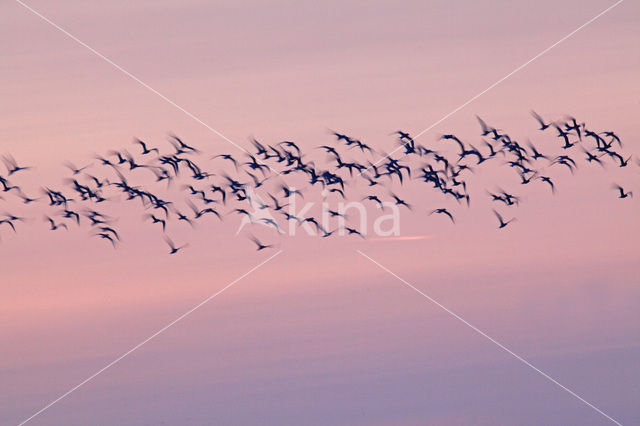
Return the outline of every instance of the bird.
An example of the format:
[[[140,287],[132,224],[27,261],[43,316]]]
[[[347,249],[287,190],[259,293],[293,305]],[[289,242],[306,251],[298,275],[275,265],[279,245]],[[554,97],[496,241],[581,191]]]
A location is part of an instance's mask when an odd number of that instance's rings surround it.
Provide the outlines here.
[[[8,176],[10,176],[18,172],[27,170],[31,169],[31,167],[25,166],[18,166],[18,165],[15,159],[10,155],[6,155],[4,156],[3,157],[3,161],[8,171]]]
[[[53,231],[58,230],[56,229],[64,228],[68,230],[68,229],[67,225],[63,223],[57,224],[55,223],[53,219],[47,216],[45,216],[45,220],[49,222],[50,226],[50,230]]]
[[[625,192],[625,190],[620,185],[614,184],[613,187],[615,189],[618,191],[619,191],[619,198],[623,199],[629,197],[633,197],[633,193],[631,191]]]
[[[546,183],[550,186],[552,193],[555,193],[555,186],[550,177],[546,176],[538,176],[537,179],[539,179]]]
[[[289,205],[289,203],[285,204],[280,204],[277,198],[272,195],[273,194],[268,194],[268,195],[271,199],[273,201],[273,205],[271,208],[275,211],[279,211],[285,207]]]
[[[272,248],[275,247],[271,244],[264,244],[259,241],[255,236],[251,235],[249,237],[250,239],[257,247],[256,251],[260,251],[264,249]]]
[[[280,188],[283,192],[285,198],[289,198],[295,195],[299,195],[300,197],[305,198],[304,197],[301,191],[291,187],[289,187],[284,184],[280,186]]]
[[[602,133],[604,135],[611,138],[613,141],[617,142],[620,147],[622,147],[622,143],[619,137],[612,131],[606,131]]]
[[[14,216],[16,215],[9,213],[5,212],[4,215],[6,219],[7,220],[11,222],[20,221],[18,222],[23,222],[27,219],[23,217]]]
[[[628,166],[629,163],[632,157],[633,156],[629,156],[626,160],[619,154],[615,152],[612,152],[606,151],[612,158],[616,158],[619,162],[619,167],[624,167]]]
[[[499,229],[505,228],[508,224],[516,220],[517,219],[513,218],[505,222],[502,216],[495,210],[493,210],[493,212],[498,219],[499,221]]]
[[[408,141],[413,141],[413,139],[410,135],[409,133],[399,130],[391,134],[396,134],[398,135],[400,139],[404,139]]]
[[[440,139],[449,140],[450,140],[454,142],[458,145],[461,152],[464,153],[465,151],[465,146],[464,144],[459,138],[452,134],[444,134],[440,136]]]
[[[153,148],[149,149],[144,141],[143,141],[139,139],[135,139],[133,144],[137,144],[141,146],[142,150],[142,155],[146,155],[151,153],[154,152],[159,155],[159,149],[157,148]]]
[[[179,137],[175,135],[171,135],[170,143],[172,144],[178,153],[184,153],[188,152],[197,154],[201,152],[197,149],[188,145],[182,141]]]
[[[15,226],[12,221],[11,221],[7,219],[0,219],[0,225],[5,224],[9,225],[13,230],[15,232],[17,232]]]
[[[263,218],[259,218],[258,220],[266,225],[270,225],[274,227],[278,233],[283,233],[276,221],[272,218],[267,217]]]
[[[80,223],[80,215],[76,212],[72,210],[66,209],[64,209],[62,213],[64,218],[71,218],[75,219],[77,224],[79,225]]]
[[[551,125],[551,123],[545,123],[541,116],[536,113],[535,111],[531,110],[530,112],[532,116],[537,120],[540,125],[540,126],[539,130],[543,131],[550,127]]]
[[[485,121],[478,116],[476,114],[476,118],[480,125],[482,129],[482,136],[486,136],[492,133],[496,132],[497,129],[495,129],[487,125]]]
[[[345,229],[348,233],[348,235],[357,235],[363,238],[365,238],[365,236],[359,231],[354,228],[346,227],[344,227],[344,231]]]
[[[164,219],[158,218],[154,215],[152,214],[148,214],[144,216],[152,220],[152,223],[157,223],[161,224],[163,231],[166,231],[166,220]]]
[[[449,219],[453,222],[451,223],[455,223],[455,221],[453,215],[445,208],[438,208],[432,211],[431,211],[430,215],[437,214],[443,214],[449,217]]]
[[[380,182],[367,176],[368,175],[362,175],[363,178],[369,182],[369,185],[367,186],[372,186],[379,185],[380,183]]]
[[[334,147],[324,145],[317,147],[317,149],[322,149],[326,151],[326,153],[334,155],[336,158],[340,158],[340,156],[339,154]]]
[[[340,194],[342,198],[345,198],[345,194],[344,193],[341,189],[337,188],[333,188],[329,190],[329,193],[336,193]]]
[[[355,148],[359,148],[362,152],[368,151],[370,153],[374,152],[373,151],[371,147],[366,144],[365,144],[360,141],[356,140],[355,143]]]
[[[536,160],[540,158],[548,159],[549,158],[545,155],[540,153],[530,140],[529,142],[528,140],[528,145],[532,153],[532,157],[535,161]]]
[[[588,151],[582,147],[581,148],[581,149],[586,156],[586,161],[590,162],[588,163],[595,162],[603,166],[602,160],[597,156]]]
[[[287,147],[293,148],[299,153],[300,153],[300,149],[296,143],[291,141],[281,141],[283,142],[279,142],[278,145],[284,145]]]
[[[230,161],[234,166],[237,171],[238,169],[238,163],[237,161],[232,155],[228,154],[221,154],[211,157],[211,159],[220,158]]]
[[[115,249],[116,247],[116,242],[114,239],[110,234],[102,232],[103,233],[98,233],[94,235],[110,242]]]
[[[384,207],[384,205],[382,201],[375,195],[368,195],[362,199],[363,201],[366,200],[373,201],[377,203],[378,208],[383,209]]]
[[[72,171],[73,175],[77,175],[79,174],[86,169],[90,167],[90,165],[89,165],[82,167],[76,167],[73,163],[69,161],[65,161],[64,165]]]
[[[169,237],[165,235],[164,239],[168,246],[169,246],[170,250],[169,254],[171,255],[175,254],[182,249],[188,247],[188,244],[185,244],[179,247],[176,246],[173,241]]]
[[[120,240],[120,237],[117,231],[114,229],[108,226],[101,226],[100,228],[99,226],[99,231],[103,233],[107,233],[112,235],[116,240]]]
[[[25,204],[29,204],[35,202],[39,200],[39,198],[32,198],[28,196],[25,194],[20,190],[18,195],[22,200],[24,205]]]
[[[396,195],[392,193],[390,193],[391,197],[394,198],[396,206],[397,205],[405,206],[407,209],[412,210],[412,206],[410,205],[405,201],[401,199]]]
[[[330,132],[335,136],[338,141],[344,141],[348,144],[352,143],[352,139],[349,136],[333,131]]]

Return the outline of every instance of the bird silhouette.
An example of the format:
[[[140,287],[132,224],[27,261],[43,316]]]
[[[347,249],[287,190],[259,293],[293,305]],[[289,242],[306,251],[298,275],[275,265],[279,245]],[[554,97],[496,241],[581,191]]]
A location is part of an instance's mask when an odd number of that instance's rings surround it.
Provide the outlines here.
[[[3,157],[3,161],[8,171],[8,176],[10,176],[18,172],[28,170],[32,168],[27,166],[18,166],[18,164],[14,158],[10,155],[6,155],[4,156]]]
[[[185,244],[179,247],[175,245],[173,241],[169,237],[165,235],[164,237],[165,241],[169,247],[171,251],[168,253],[172,255],[177,253],[184,248],[188,247],[188,244]]]
[[[537,120],[540,125],[540,126],[539,130],[543,131],[550,127],[551,127],[551,123],[545,123],[541,116],[536,113],[536,112],[532,110],[531,113],[531,115]]]
[[[45,216],[45,220],[49,222],[50,226],[50,230],[53,231],[57,230],[61,228],[68,229],[67,225],[63,223],[56,224],[54,220],[51,218],[47,216]]]
[[[613,187],[615,189],[618,191],[619,191],[619,197],[617,197],[623,199],[625,198],[634,196],[632,195],[634,194],[630,191],[626,192],[625,191],[620,185],[614,184]]]
[[[252,242],[257,246],[256,251],[260,251],[264,249],[272,248],[275,247],[271,244],[264,244],[259,241],[255,236],[251,235],[249,237]]]
[[[455,222],[453,215],[445,208],[439,208],[432,211],[431,211],[430,215],[437,214],[443,214],[447,216],[448,216],[452,223],[456,223]]]
[[[493,210],[493,212],[498,219],[499,221],[499,229],[505,228],[508,224],[516,220],[517,219],[513,218],[507,221],[505,221],[501,215],[495,210]]]

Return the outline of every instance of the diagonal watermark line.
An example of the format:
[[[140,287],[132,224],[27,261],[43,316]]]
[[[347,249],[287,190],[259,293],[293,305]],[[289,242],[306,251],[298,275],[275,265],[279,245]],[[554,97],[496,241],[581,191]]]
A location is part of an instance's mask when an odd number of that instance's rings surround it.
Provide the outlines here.
[[[87,49],[106,62],[111,65],[136,82],[173,106],[215,134],[245,153],[250,154],[247,150],[234,142],[226,136],[214,128],[207,124],[195,115],[179,105],[175,102],[146,83],[107,57],[76,37],[54,22],[39,12],[23,2],[19,0],[14,0],[19,4],[29,11],[61,32],[70,38],[74,41]]]
[[[461,110],[494,88],[541,57],[557,46],[571,37],[622,3],[625,0],[619,0],[604,10],[545,49],[521,65],[462,104],[414,136],[413,139],[416,139]],[[383,157],[373,163],[373,166],[377,165],[398,151],[403,146],[399,146],[394,149]],[[372,168],[371,166],[363,171],[363,172]]]
[[[213,299],[238,282],[273,259],[283,251],[280,250],[245,273],[221,289],[190,309],[168,324],[160,329],[150,336],[96,372],[66,392],[20,423],[19,426],[22,426],[72,393],[82,386],[96,377],[150,341]]]
[[[361,255],[415,291],[473,330],[493,343],[511,355],[518,360],[538,373],[588,406],[612,422],[620,426],[622,424],[580,396],[570,389],[563,385],[519,355],[515,353],[496,340],[443,305],[393,272],[361,251],[355,250]]]

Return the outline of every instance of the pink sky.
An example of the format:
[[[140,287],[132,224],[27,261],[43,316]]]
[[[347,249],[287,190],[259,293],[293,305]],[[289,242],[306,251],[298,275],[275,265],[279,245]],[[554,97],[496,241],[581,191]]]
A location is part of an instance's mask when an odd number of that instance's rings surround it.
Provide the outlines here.
[[[544,186],[529,191],[509,232],[497,232],[488,202],[480,197],[471,210],[460,210],[457,226],[429,216],[430,200],[423,200],[419,212],[402,216],[402,235],[430,238],[398,241],[286,238],[280,242],[281,255],[36,418],[29,424],[248,424],[606,424],[607,420],[355,252],[365,252],[625,425],[640,421],[640,320],[638,199],[617,200],[609,185],[623,182],[640,195],[638,170],[583,168],[572,178],[566,173],[554,198]],[[308,149],[331,141],[327,128],[341,130],[383,150],[393,148],[391,132],[400,129],[418,133],[614,3],[606,1],[526,2],[320,2],[216,2],[190,1],[53,3],[32,0],[29,5],[237,143],[248,148],[250,136],[269,141],[295,140]],[[182,255],[168,257],[159,233],[140,228],[138,215],[122,219],[126,242],[117,252],[77,231],[53,234],[37,219],[14,235],[3,231],[0,247],[0,424],[19,423],[171,321],[267,258],[271,253],[256,253],[245,238],[235,238],[236,222],[209,222],[179,238],[192,244]],[[171,131],[209,152],[238,153],[236,148],[16,3],[0,3],[0,150],[38,168],[25,186],[63,177],[62,160],[80,163],[110,148],[128,147],[134,136],[161,145]],[[596,128],[616,130],[629,152],[639,153],[640,6],[628,0],[419,138],[422,143],[434,144],[438,134],[451,131],[471,140],[479,135],[474,113],[517,137],[537,139],[530,108],[555,119],[570,113]]]

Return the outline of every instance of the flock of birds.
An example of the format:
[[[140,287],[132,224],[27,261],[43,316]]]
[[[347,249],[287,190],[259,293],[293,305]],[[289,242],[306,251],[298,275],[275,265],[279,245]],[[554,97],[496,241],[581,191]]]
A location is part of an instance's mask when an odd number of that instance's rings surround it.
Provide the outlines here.
[[[449,199],[469,207],[471,199],[467,183],[478,168],[493,165],[513,170],[522,186],[544,184],[554,194],[557,179],[550,174],[554,169],[567,169],[572,175],[580,163],[628,167],[632,157],[621,154],[622,142],[613,131],[594,131],[572,117],[556,121],[546,121],[536,113],[531,113],[539,125],[538,131],[555,137],[558,156],[529,142],[523,143],[477,117],[481,130],[481,138],[476,147],[452,134],[444,134],[431,146],[420,145],[405,131],[396,131],[398,146],[391,154],[380,153],[358,139],[333,131],[334,143],[313,148],[325,153],[323,166],[315,165],[294,141],[264,144],[252,139],[253,151],[241,155],[221,154],[207,157],[199,150],[175,136],[170,137],[171,148],[166,152],[135,139],[137,154],[133,155],[126,150],[112,151],[103,156],[96,156],[93,163],[79,167],[70,162],[64,163],[70,174],[57,189],[52,186],[41,187],[39,195],[29,194],[16,182],[32,168],[21,165],[9,154],[2,157],[8,173],[0,176],[0,203],[11,204],[12,200],[38,208],[51,231],[67,230],[72,226],[88,226],[91,235],[117,247],[122,239],[113,219],[102,207],[110,203],[138,203],[143,209],[143,219],[162,232],[171,255],[177,253],[188,245],[176,245],[167,234],[167,229],[181,222],[192,226],[210,216],[222,221],[228,216],[241,216],[249,223],[266,225],[281,233],[281,221],[312,225],[319,236],[350,235],[365,237],[365,232],[351,225],[330,230],[314,215],[300,217],[286,208],[294,197],[301,197],[314,188],[321,189],[323,198],[334,197],[340,200],[353,199],[355,185],[364,183],[367,193],[358,195],[357,200],[384,208],[385,201],[412,211],[412,204],[391,191],[392,184],[402,186],[411,180],[440,195],[444,202]],[[521,196],[501,190],[486,192],[493,202],[505,209],[519,204]],[[16,233],[26,218],[6,212],[0,215],[0,233],[7,227]],[[424,213],[444,216],[455,224],[454,210],[440,206]],[[508,227],[516,218],[507,218],[494,209],[498,228]],[[273,248],[274,244],[263,243],[250,233],[249,238],[258,250]],[[632,196],[632,192],[614,184],[617,197],[624,199]],[[256,207],[274,214],[282,220],[255,214]],[[158,186],[173,190],[172,197],[150,187]],[[329,209],[330,216],[346,219],[344,212]],[[269,202],[265,202],[255,193],[259,188],[266,193]],[[297,190],[290,184],[295,178],[303,185]],[[206,170],[217,165],[216,174]]]

